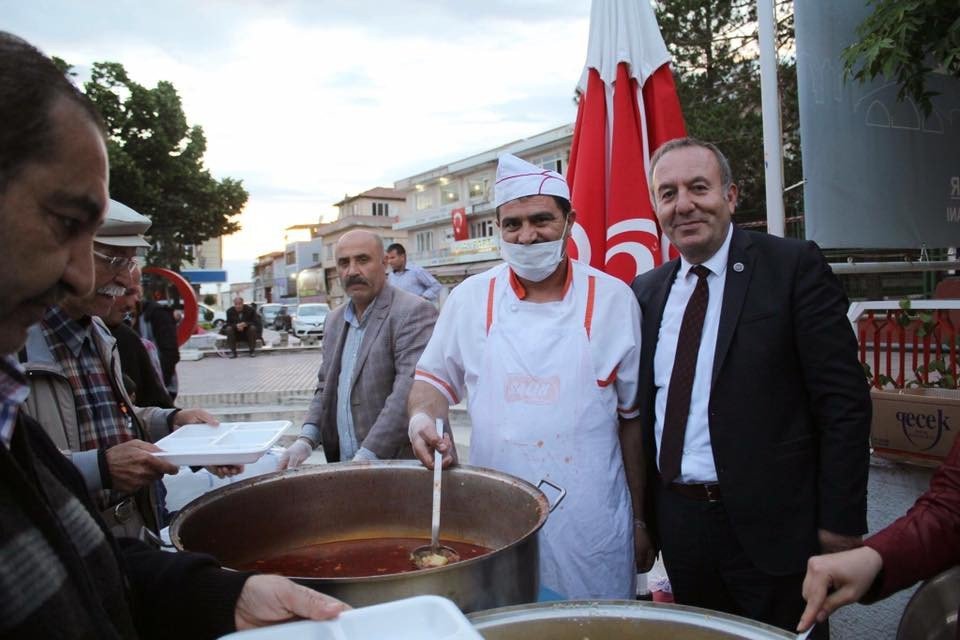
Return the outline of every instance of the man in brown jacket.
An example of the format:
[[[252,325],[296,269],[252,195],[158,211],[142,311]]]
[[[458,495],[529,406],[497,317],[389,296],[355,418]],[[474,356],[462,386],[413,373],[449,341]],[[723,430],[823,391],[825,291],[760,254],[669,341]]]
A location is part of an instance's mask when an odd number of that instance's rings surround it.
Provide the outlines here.
[[[386,281],[386,261],[381,238],[370,231],[356,230],[344,234],[336,244],[335,255],[341,283],[350,300],[333,311],[326,318],[322,363],[318,376],[318,388],[307,414],[300,436],[281,457],[280,468],[297,467],[321,443],[328,462],[413,457],[407,434],[406,400],[413,382],[414,368],[431,335],[437,316],[437,309],[423,299],[390,286]]]

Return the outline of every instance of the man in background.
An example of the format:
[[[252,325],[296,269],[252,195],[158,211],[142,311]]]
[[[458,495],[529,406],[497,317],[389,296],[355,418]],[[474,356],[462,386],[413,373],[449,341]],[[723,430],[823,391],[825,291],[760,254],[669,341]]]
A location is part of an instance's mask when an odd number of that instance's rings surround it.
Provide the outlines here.
[[[421,297],[431,302],[435,302],[442,288],[441,283],[431,274],[420,266],[407,262],[405,248],[399,243],[394,243],[388,246],[386,254],[386,260],[389,267],[388,276],[389,285]]]
[[[255,312],[252,307],[244,304],[243,298],[238,296],[233,300],[233,306],[226,313],[226,321],[222,332],[227,336],[230,353],[229,358],[237,358],[237,340],[243,338],[248,345],[250,357],[255,357],[256,342],[258,338],[258,323]]]
[[[156,292],[143,299],[137,321],[137,328],[141,336],[155,345],[160,364],[162,376],[162,381],[171,398],[175,400],[178,390],[178,382],[176,372],[176,366],[180,359],[179,346],[177,335],[177,320],[174,314],[174,309],[166,302],[155,299]]]
[[[102,319],[115,339],[123,373],[130,378],[137,392],[134,403],[138,406],[168,408],[174,408],[173,400],[161,380],[162,373],[157,372],[149,352],[141,337],[128,323],[128,319],[135,319],[139,301],[142,297],[141,270],[137,265],[130,274],[131,287],[126,290],[125,294],[116,298],[109,312]]]
[[[406,400],[413,381],[415,366],[431,335],[437,316],[436,308],[424,300],[387,284],[384,269],[385,260],[381,238],[369,231],[356,230],[345,233],[336,243],[335,254],[340,281],[350,301],[331,312],[326,319],[322,362],[318,377],[318,389],[307,413],[300,437],[286,452],[281,461],[281,468],[298,465],[321,443],[328,461],[371,460],[413,457],[407,434]]]

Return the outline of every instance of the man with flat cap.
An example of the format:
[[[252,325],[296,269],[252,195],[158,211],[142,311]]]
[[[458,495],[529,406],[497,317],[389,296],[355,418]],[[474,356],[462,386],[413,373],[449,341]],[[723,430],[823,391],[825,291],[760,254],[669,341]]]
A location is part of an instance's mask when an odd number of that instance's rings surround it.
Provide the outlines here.
[[[94,290],[86,295],[68,297],[48,308],[40,322],[31,327],[20,358],[29,375],[31,393],[22,410],[42,424],[55,444],[70,457],[99,503],[105,521],[117,533],[138,537],[143,526],[157,532],[164,524],[155,486],[164,474],[177,474],[178,468],[151,454],[159,450],[153,443],[180,425],[199,422],[216,423],[215,417],[200,409],[182,410],[135,406],[124,388],[117,343],[100,317],[108,315],[115,300],[134,286],[132,279],[138,249],[150,246],[142,237],[151,224],[150,219],[111,199],[106,218],[94,237]]]
[[[467,398],[472,425],[469,463],[504,471],[535,484],[544,479],[566,490],[566,496],[550,516],[540,535],[540,584],[566,598],[633,598],[637,568],[646,569],[653,561],[642,519],[642,460],[636,402],[640,342],[638,305],[625,283],[569,258],[564,249],[576,215],[570,206],[568,186],[563,177],[508,154],[500,157],[495,188],[495,203],[504,264],[466,279],[447,299],[431,339],[419,362],[408,403],[409,433],[417,457],[431,469],[434,449],[443,453],[444,467],[455,463],[458,455],[448,432],[440,436],[433,425],[438,418],[448,423],[449,406]]]

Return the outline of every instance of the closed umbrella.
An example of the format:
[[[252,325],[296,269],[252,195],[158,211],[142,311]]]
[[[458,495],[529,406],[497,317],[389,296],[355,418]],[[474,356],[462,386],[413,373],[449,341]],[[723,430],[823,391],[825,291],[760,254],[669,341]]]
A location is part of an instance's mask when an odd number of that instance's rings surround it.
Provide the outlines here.
[[[572,255],[629,283],[636,276],[662,263],[668,252],[668,242],[661,236],[652,207],[646,175],[650,154],[665,141],[685,135],[685,127],[669,63],[671,58],[660,33],[652,7],[647,0],[593,0],[587,58],[578,87],[580,99],[567,176],[573,205],[578,217],[572,233]]]

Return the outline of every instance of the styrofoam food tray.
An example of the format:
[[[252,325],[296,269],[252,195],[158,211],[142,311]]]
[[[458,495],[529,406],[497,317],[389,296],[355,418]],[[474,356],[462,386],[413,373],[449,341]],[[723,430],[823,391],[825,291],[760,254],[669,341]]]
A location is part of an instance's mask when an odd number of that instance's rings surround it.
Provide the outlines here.
[[[191,424],[185,425],[155,443],[162,451],[153,454],[177,466],[198,466],[247,464],[255,462],[276,443],[282,434],[292,423],[288,421],[262,421],[260,422],[224,422],[215,427],[207,424]]]
[[[344,612],[335,620],[321,622],[313,621],[301,621],[253,630],[233,633],[223,637],[223,640],[409,640],[483,640],[480,635],[451,600],[435,595],[423,595],[355,609]]]

